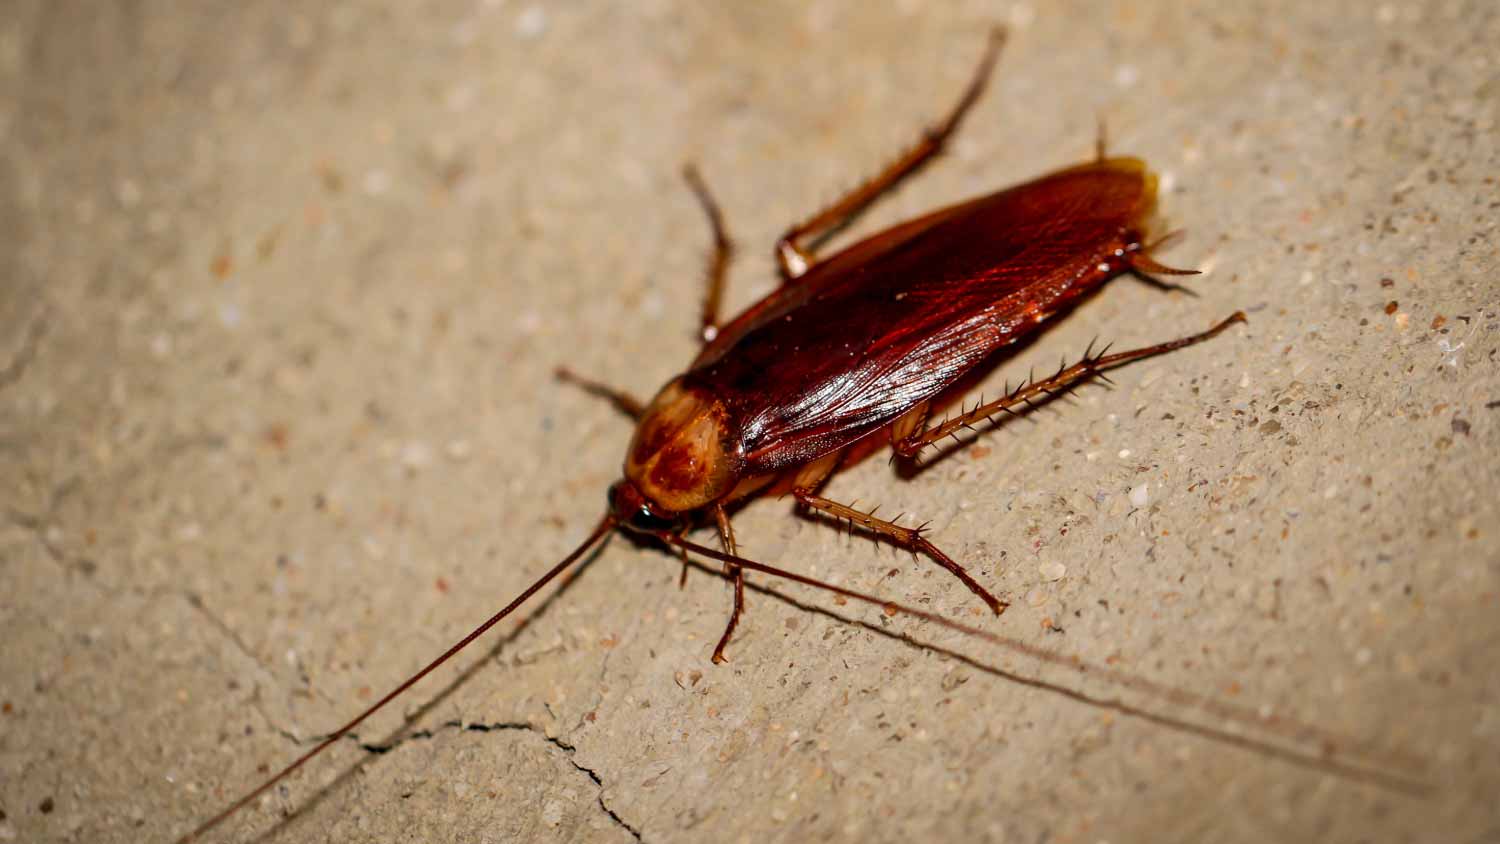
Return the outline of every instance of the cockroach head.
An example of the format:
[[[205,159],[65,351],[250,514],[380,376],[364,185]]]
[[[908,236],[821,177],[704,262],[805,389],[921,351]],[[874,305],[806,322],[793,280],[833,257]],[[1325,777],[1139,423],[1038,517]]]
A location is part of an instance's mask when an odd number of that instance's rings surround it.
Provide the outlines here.
[[[723,499],[739,481],[739,462],[724,404],[709,393],[687,386],[680,377],[668,383],[642,414],[624,464],[624,478],[656,516],[691,513]]]

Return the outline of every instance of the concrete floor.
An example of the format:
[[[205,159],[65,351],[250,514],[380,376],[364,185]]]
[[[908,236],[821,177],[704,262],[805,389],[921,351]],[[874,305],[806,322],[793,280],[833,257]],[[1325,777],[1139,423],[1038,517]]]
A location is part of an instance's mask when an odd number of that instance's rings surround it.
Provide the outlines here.
[[[874,170],[953,100],[996,19],[1014,28],[994,85],[949,155],[865,218],[858,232],[1084,159],[1102,113],[1115,151],[1142,156],[1164,175],[1163,212],[1188,235],[1166,258],[1206,269],[1184,296],[1121,279],[992,375],[987,391],[1101,338],[1129,345],[1175,337],[1243,307],[1251,320],[1210,344],[1137,366],[993,434],[910,480],[873,459],[834,479],[828,493],[933,520],[932,538],[1015,604],[997,620],[936,567],[792,517],[788,501],[756,502],[735,523],[749,554],[960,619],[1093,667],[1088,673],[794,587],[755,595],[725,668],[708,663],[729,604],[724,583],[699,573],[679,592],[670,556],[616,539],[518,632],[493,635],[216,834],[215,841],[918,840],[959,837],[1011,842],[1500,841],[1500,308],[1496,211],[1500,203],[1500,7],[1493,2],[1258,4],[1117,3],[781,4],[438,2],[131,4],[13,0],[0,9],[0,263],[0,841],[162,842],[186,831],[440,651],[570,549],[599,515],[631,430],[627,420],[549,375],[561,363],[647,394],[690,359],[707,231],[677,171],[699,161],[742,248],[729,297],[738,308],[771,289],[770,245],[782,228]]]

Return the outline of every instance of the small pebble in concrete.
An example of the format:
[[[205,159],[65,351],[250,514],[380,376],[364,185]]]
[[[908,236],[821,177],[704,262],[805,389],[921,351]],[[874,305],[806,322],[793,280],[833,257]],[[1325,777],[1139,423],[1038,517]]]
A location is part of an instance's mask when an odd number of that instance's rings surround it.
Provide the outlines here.
[[[1147,484],[1142,483],[1132,487],[1129,493],[1129,499],[1132,505],[1137,508],[1145,507],[1149,502],[1149,490]]]

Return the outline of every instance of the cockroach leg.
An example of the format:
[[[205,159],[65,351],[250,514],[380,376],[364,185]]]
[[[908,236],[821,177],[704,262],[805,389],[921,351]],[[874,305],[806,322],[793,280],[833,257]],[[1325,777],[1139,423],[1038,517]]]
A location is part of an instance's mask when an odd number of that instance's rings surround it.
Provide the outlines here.
[[[701,338],[704,343],[712,342],[718,335],[720,327],[719,316],[727,268],[735,247],[728,234],[721,210],[695,166],[691,163],[684,166],[683,175],[708,219],[713,237],[713,250],[709,257],[705,272],[707,288],[701,314]]]
[[[678,546],[672,546],[679,557],[682,561],[682,568],[679,579],[679,590],[685,589],[688,574],[691,563],[690,558],[685,550]]]
[[[1097,354],[1087,351],[1082,359],[1071,366],[1062,367],[1055,375],[1039,380],[1032,378],[998,400],[977,407],[920,432],[909,435],[894,444],[894,450],[904,458],[914,458],[925,448],[976,424],[987,421],[1000,412],[1015,412],[1015,407],[1057,395],[1091,378],[1102,377],[1105,371],[1145,358],[1179,349],[1202,342],[1216,336],[1232,324],[1245,322],[1245,315],[1239,311],[1203,332],[1163,343],[1113,354],[1105,354],[1107,347]]]
[[[1148,244],[1135,246],[1124,251],[1123,257],[1132,275],[1154,287],[1166,291],[1180,291],[1196,298],[1197,293],[1188,287],[1156,278],[1155,275],[1183,276],[1200,274],[1200,271],[1174,268],[1164,265],[1151,257],[1153,253],[1164,248],[1181,237],[1182,230],[1173,230],[1162,235]]]
[[[826,455],[798,469],[789,484],[792,491],[800,490],[805,494],[817,493],[828,479],[840,466],[845,455],[845,450],[840,450]],[[798,497],[799,516],[807,511]]]
[[[823,456],[799,468],[791,480],[793,488],[808,493],[817,490],[839,466],[844,456],[842,449]],[[736,628],[744,607],[744,572],[738,565],[726,562],[724,572],[734,580],[735,596],[733,613],[725,631],[714,651],[713,660],[717,665],[726,662],[724,651]],[[713,513],[723,549],[730,556],[737,556],[737,543],[725,506],[721,503],[714,506]]]
[[[901,439],[916,431],[924,429],[932,407],[930,402],[922,402],[913,408],[895,422],[891,428],[891,437],[893,442]]]
[[[876,199],[939,154],[983,91],[1006,38],[1006,29],[997,25],[991,32],[987,46],[970,82],[954,107],[942,121],[927,128],[919,140],[882,171],[804,221],[791,227],[777,242],[776,255],[784,281],[792,281],[806,273],[816,261],[816,243],[804,247],[803,239],[821,240],[843,228]]]
[[[898,444],[908,437],[926,428],[931,409],[931,402],[922,402],[897,420],[890,428],[889,437],[892,448],[890,462],[894,462],[897,458],[903,456],[899,450]]]
[[[794,494],[801,504],[827,514],[837,520],[848,521],[874,533],[887,537],[899,546],[927,555],[955,576],[998,615],[1006,609],[1008,603],[998,599],[972,578],[966,570],[929,541],[923,535],[926,525],[910,528],[873,516],[874,511],[864,512],[819,496],[805,490],[793,490]]]
[[[606,384],[580,375],[565,367],[558,367],[555,371],[555,377],[559,380],[576,385],[588,393],[606,399],[619,410],[633,419],[639,420],[645,410],[645,404],[629,393]]]
[[[734,602],[732,614],[724,632],[714,650],[712,660],[716,664],[722,664],[728,661],[723,652],[729,642],[742,614],[744,606],[744,570],[736,563],[724,563],[726,574],[733,579],[734,589]],[[738,552],[731,523],[723,504],[714,505],[713,511],[723,550],[728,556],[737,556]]]
[[[1106,121],[1102,112],[1096,114],[1095,160],[1098,164],[1107,160],[1107,154],[1108,138]]]
[[[1200,270],[1174,268],[1163,264],[1157,261],[1148,254],[1141,252],[1131,253],[1127,259],[1132,270],[1142,273],[1160,275],[1173,275],[1178,276],[1199,274]]]

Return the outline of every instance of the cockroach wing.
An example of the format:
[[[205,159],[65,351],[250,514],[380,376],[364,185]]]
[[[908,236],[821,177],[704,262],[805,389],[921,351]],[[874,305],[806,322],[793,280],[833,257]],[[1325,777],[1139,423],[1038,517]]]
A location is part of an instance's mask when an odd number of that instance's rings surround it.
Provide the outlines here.
[[[685,383],[718,396],[737,423],[746,476],[781,471],[847,446],[935,396],[999,348],[1026,335],[1047,316],[1128,267],[1117,252],[1142,242],[1155,205],[1155,178],[1138,159],[1116,158],[1071,168],[898,225],[826,259],[740,314],[703,350],[686,375]]]

